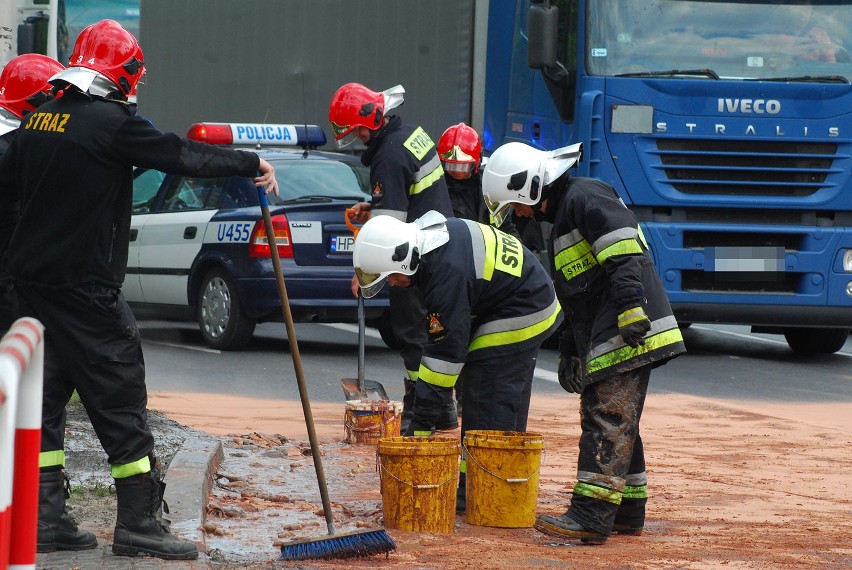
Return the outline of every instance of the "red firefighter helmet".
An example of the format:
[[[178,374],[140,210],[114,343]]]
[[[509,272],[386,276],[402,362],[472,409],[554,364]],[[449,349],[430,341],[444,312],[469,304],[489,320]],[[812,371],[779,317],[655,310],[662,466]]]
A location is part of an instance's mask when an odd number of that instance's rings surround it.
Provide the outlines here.
[[[473,128],[462,122],[445,130],[438,142],[438,152],[444,168],[448,172],[453,173],[470,174],[476,172],[480,164],[482,148],[481,140],[478,134]]]
[[[45,55],[37,54],[24,54],[14,58],[5,66],[0,74],[0,106],[20,118],[51,98],[50,93],[53,86],[47,81],[59,72],[65,69],[59,62]]]
[[[356,127],[365,127],[373,131],[378,130],[381,126],[386,113],[391,109],[400,105],[403,101],[404,89],[399,85],[382,92],[376,92],[359,83],[347,83],[339,88],[335,93],[332,98],[329,110],[329,119],[334,137],[339,148],[345,147],[357,138],[353,132]]]
[[[79,35],[69,62],[69,68],[55,77],[78,86],[82,91],[87,91],[98,74],[102,74],[118,87],[124,96],[129,96],[135,89],[145,71],[143,52],[136,38],[115,20],[102,20],[85,28]]]

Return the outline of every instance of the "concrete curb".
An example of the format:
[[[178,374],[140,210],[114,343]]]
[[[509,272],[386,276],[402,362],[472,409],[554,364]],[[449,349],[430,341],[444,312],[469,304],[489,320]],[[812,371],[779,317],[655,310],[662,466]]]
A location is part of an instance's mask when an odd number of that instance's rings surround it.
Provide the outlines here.
[[[206,553],[206,541],[203,526],[206,521],[206,509],[213,478],[224,459],[224,453],[221,441],[213,438],[200,438],[193,441],[186,441],[170,462],[164,477],[166,485],[164,497],[170,512],[165,517],[171,520],[171,532],[196,544],[200,553]]]

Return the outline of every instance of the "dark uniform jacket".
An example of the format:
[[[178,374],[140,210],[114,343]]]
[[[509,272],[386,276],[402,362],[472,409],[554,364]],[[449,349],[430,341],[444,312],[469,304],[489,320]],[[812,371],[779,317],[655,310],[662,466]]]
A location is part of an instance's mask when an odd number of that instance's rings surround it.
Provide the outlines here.
[[[4,248],[3,244],[7,244],[17,223],[18,207],[17,200],[14,195],[6,196],[0,195],[0,263],[2,263],[2,255]],[[0,136],[0,159],[4,155],[14,139],[17,132],[17,128]]]
[[[546,219],[554,224],[548,247],[557,293],[566,317],[567,334],[563,334],[559,349],[565,354],[584,358],[586,383],[592,382],[651,363],[661,364],[686,350],[665,291],[649,254],[647,245],[633,213],[628,209],[612,187],[596,179],[565,176],[555,182],[549,198]],[[633,349],[625,343],[619,333],[617,319],[621,312],[641,305],[651,322],[651,329],[645,337],[645,344]]]
[[[481,188],[481,171],[477,171],[469,178],[462,180],[458,180],[449,176],[445,177],[453,210],[456,217],[477,221],[486,224],[491,224],[491,216],[485,204]],[[516,237],[520,237],[516,229],[511,216],[507,216],[499,229]]]
[[[371,215],[390,215],[402,221],[411,222],[432,209],[452,218],[453,213],[441,164],[434,142],[422,128],[403,124],[398,116],[388,116],[388,123],[375,133],[361,159],[363,164],[369,167],[372,198]]]
[[[60,285],[94,282],[119,287],[124,279],[127,261],[132,193],[133,165],[194,176],[256,175],[260,160],[255,153],[216,148],[161,132],[145,119],[135,115],[135,106],[90,96],[70,87],[62,96],[41,106],[23,120],[13,143],[0,161],[0,205],[19,198],[20,214],[16,230],[12,233],[7,254],[10,274],[18,281]],[[16,188],[31,189],[26,195],[16,196]],[[6,249],[6,243],[0,243],[0,251]]]
[[[448,219],[449,242],[423,256],[420,267],[415,274],[415,281],[423,291],[428,315],[429,341],[424,347],[418,378],[437,387],[452,388],[465,362],[486,358],[498,352],[504,354],[539,345],[561,325],[562,315],[550,277],[534,255],[522,245],[518,239],[487,225],[460,219]]]

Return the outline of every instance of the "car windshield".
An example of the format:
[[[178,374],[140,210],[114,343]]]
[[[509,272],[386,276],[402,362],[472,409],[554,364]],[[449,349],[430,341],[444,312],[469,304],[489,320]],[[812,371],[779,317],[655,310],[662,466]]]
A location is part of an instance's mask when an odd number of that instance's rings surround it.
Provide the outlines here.
[[[810,0],[778,1],[722,0],[591,0],[586,22],[587,34],[586,59],[589,72],[596,75],[672,75],[674,70],[711,79],[799,79],[818,77],[848,82],[852,79],[852,58],[849,51],[852,46],[852,2]]]
[[[369,170],[358,162],[348,162],[332,160],[271,160],[276,170],[276,177],[279,183],[280,195],[276,198],[271,196],[270,201],[276,205],[293,199],[318,197],[357,200],[369,200]]]

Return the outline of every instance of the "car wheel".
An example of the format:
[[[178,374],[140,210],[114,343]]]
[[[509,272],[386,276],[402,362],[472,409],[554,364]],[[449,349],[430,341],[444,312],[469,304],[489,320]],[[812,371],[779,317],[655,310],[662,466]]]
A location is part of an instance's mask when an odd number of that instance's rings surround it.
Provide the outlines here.
[[[806,354],[830,354],[838,351],[845,345],[850,333],[850,329],[818,328],[788,328],[784,330],[784,335],[787,342],[791,349],[795,352]]]
[[[197,320],[205,343],[210,347],[222,350],[238,350],[245,347],[251,339],[256,325],[256,321],[244,315],[241,308],[241,304],[232,279],[224,269],[217,267],[208,271],[202,280],[197,299]]]

